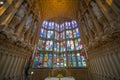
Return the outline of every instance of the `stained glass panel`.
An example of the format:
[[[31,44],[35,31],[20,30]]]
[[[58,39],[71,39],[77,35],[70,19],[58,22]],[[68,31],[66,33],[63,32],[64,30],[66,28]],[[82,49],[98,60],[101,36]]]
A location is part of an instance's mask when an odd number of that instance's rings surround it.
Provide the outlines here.
[[[56,53],[52,54],[54,55],[53,58],[53,67],[57,67],[57,57]]]
[[[84,47],[83,46],[81,42],[81,39],[79,38],[75,40],[75,44],[76,50],[80,50]]]
[[[39,40],[38,44],[38,48],[37,46],[38,50],[44,50],[45,45],[45,41],[43,40]]]
[[[59,39],[60,41],[64,39],[65,39],[65,33],[63,32],[59,34]]]
[[[55,32],[55,39],[58,40],[59,40],[59,33],[57,32]]]
[[[34,60],[34,65],[33,63],[34,68],[37,68],[38,67],[39,55],[40,54],[36,54]]]
[[[60,30],[63,31],[64,29],[64,23],[60,25]]]
[[[74,49],[74,44],[72,40],[68,40],[67,43],[67,51],[73,51]]]
[[[47,21],[43,21],[43,25],[42,23],[43,28],[46,28],[47,30],[48,22]]]
[[[54,51],[59,52],[59,42],[54,42]]]
[[[43,67],[43,54],[41,52],[39,55],[38,66],[38,68]]]
[[[72,54],[72,66],[75,67],[76,67],[76,56],[73,52]]]
[[[79,37],[80,37],[80,33],[78,28],[77,28],[73,30],[74,38]]]
[[[66,44],[64,40],[63,43],[62,41],[60,47],[61,45],[61,52],[65,52],[66,50]]]
[[[53,47],[53,41],[46,41],[46,50],[48,51],[52,51]]]
[[[71,23],[72,23],[72,27],[74,28],[77,27],[77,22],[73,20]]]
[[[55,30],[59,31],[59,26],[56,22],[55,26]]]
[[[48,29],[54,29],[54,22],[49,22],[48,27]]]
[[[46,38],[46,30],[45,29],[41,29],[40,36],[41,37]]]
[[[54,38],[54,32],[52,31],[48,31],[47,38],[52,39]]]
[[[71,30],[67,30],[66,33],[66,38],[73,38],[72,31]]]

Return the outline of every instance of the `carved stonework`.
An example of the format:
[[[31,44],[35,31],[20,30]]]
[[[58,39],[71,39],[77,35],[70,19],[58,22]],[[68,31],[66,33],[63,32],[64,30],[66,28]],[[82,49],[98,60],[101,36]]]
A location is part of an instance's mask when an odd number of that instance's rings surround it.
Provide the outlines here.
[[[65,69],[67,70],[61,69],[60,72],[64,77],[70,77],[71,76],[75,78],[75,80],[89,80],[87,71],[89,71],[85,68],[77,69],[79,68],[75,69]],[[50,77],[55,77],[59,74],[59,70],[49,69],[32,69],[30,70],[34,72],[34,73],[31,77],[36,80],[43,80],[49,76],[50,75]],[[72,74],[69,75],[65,75],[68,74],[70,72]],[[53,73],[53,71],[54,71],[54,72]],[[49,73],[50,71],[50,74]],[[44,74],[44,75],[43,76],[43,74]]]

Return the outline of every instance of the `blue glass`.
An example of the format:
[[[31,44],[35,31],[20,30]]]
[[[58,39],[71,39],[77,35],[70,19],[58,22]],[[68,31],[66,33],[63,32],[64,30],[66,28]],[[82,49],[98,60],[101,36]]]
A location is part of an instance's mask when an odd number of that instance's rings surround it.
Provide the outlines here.
[[[73,20],[71,23],[72,23],[72,27],[74,28],[77,27],[77,22]]]
[[[48,27],[48,29],[52,29],[52,22],[49,22]]]
[[[64,23],[60,25],[60,30],[63,31],[64,29]]]
[[[68,22],[65,22],[65,26],[67,30],[68,28]]]
[[[59,31],[59,24],[55,23],[55,30]]]
[[[67,27],[68,25],[68,29],[72,29],[71,23],[69,21]]]
[[[47,28],[48,24],[48,22],[47,21],[43,21],[42,26],[44,27],[42,28]]]
[[[48,51],[52,51],[53,47],[53,41],[46,41],[46,50]]]
[[[41,37],[46,38],[46,30],[45,29],[41,29],[40,36]]]
[[[47,65],[48,67],[52,67],[52,54],[50,54],[52,53],[48,54],[48,61]]]
[[[36,54],[34,60],[33,68],[34,66],[34,68],[38,68],[38,64],[39,56],[40,55]]]
[[[52,31],[48,31],[47,38],[52,39],[54,38],[54,32]]]

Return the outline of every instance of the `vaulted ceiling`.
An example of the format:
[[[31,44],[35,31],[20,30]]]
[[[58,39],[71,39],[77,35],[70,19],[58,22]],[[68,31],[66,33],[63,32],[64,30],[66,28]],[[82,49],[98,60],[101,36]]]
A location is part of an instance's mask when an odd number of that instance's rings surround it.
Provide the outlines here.
[[[50,19],[55,20],[53,19],[58,20],[60,19],[60,20],[64,19],[62,20],[67,19],[76,19],[78,8],[78,1],[80,0],[34,0],[34,3],[32,7],[34,7],[34,10],[37,14],[42,20],[52,20]]]

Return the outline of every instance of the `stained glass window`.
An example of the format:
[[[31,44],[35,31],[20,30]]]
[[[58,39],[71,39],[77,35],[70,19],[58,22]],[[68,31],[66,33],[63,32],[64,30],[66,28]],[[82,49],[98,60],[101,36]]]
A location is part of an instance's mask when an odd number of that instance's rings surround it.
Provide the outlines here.
[[[73,20],[74,21],[67,21],[61,24],[60,24],[53,22],[45,21],[42,23],[42,27],[40,31],[40,37],[37,47],[38,53],[36,54],[35,55],[33,67],[36,68],[53,67],[86,67],[86,63],[85,54],[81,51],[85,50],[82,48],[84,48],[81,41],[79,28],[77,26],[77,22]]]

